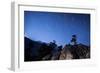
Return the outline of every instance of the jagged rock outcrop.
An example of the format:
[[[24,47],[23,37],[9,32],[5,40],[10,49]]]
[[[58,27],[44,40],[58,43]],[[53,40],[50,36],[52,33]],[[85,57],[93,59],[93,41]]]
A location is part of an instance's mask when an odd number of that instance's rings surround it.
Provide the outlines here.
[[[90,47],[87,46],[82,44],[79,44],[75,45],[67,45],[63,48],[61,52],[60,59],[83,59],[90,58]]]
[[[39,41],[35,41],[30,39],[26,37],[23,39],[25,39],[24,42],[24,60],[25,62],[30,61],[35,61],[50,60],[64,60],[68,59],[66,60],[71,59],[85,59],[90,58],[90,47],[82,44],[77,44],[73,45],[67,44],[63,47],[62,46],[58,46],[54,43],[50,43],[50,44],[43,42]]]

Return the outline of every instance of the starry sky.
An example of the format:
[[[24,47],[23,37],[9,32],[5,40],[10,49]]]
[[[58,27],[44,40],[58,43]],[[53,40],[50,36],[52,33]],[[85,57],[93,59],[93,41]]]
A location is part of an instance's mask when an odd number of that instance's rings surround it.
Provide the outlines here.
[[[90,45],[90,14],[69,13],[52,12],[47,12],[31,11],[24,11],[24,36],[29,38],[33,40],[40,41],[48,43],[53,41],[54,40],[56,41],[57,45],[61,45],[65,46],[63,45],[70,43],[70,41],[72,37],[73,34],[74,36],[74,33],[77,37],[77,42],[80,43],[87,45]]]

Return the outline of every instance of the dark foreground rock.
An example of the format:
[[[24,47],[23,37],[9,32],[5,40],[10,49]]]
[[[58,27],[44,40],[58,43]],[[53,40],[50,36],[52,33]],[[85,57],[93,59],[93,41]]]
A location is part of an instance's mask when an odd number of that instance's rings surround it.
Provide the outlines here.
[[[71,45],[69,44],[70,45],[66,44],[63,48],[62,46],[58,46],[54,43],[47,43],[39,41],[35,41],[30,39],[26,37],[23,39],[25,39],[24,42],[24,61],[27,62],[32,61],[36,61],[51,60],[59,60],[74,59],[89,59],[90,57],[90,47],[82,44]]]

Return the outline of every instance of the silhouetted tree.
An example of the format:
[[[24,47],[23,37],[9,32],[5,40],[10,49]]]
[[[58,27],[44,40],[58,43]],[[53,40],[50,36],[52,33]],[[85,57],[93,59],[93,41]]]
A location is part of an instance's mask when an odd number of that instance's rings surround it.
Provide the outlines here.
[[[71,44],[72,42],[74,46],[75,45],[77,44],[77,36],[76,35],[72,35]]]
[[[51,41],[49,45],[52,49],[55,49],[57,46],[56,41],[54,39],[52,43]]]
[[[61,45],[62,46],[58,46],[58,51],[61,51],[63,46]]]

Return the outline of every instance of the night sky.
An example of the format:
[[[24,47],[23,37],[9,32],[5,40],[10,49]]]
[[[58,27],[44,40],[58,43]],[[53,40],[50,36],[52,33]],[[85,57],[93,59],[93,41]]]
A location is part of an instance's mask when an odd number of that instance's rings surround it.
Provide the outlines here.
[[[24,11],[24,36],[25,36],[33,40],[40,41],[48,43],[54,41],[52,40],[56,40],[56,41],[58,45],[62,45],[64,46],[66,44],[70,43],[70,41],[72,37],[73,34],[77,35],[77,42],[80,43],[87,45],[90,45],[90,14],[81,14],[77,13],[79,14],[73,13],[65,13],[49,12],[45,12],[29,11]]]

